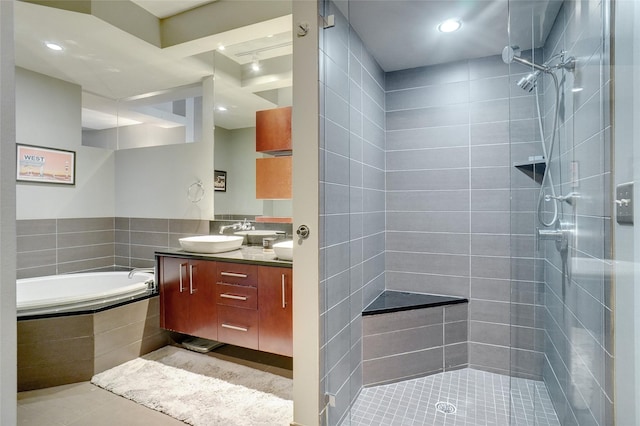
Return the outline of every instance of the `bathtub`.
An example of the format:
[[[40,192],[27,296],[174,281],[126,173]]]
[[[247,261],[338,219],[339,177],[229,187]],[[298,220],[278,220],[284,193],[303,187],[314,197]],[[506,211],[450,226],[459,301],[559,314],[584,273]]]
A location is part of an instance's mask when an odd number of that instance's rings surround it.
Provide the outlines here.
[[[160,327],[159,296],[150,283],[153,273],[136,273],[130,280],[127,272],[106,272],[102,273],[83,273],[24,279],[17,280],[18,390],[22,391],[45,388],[90,380],[93,375],[169,344],[169,334]]]
[[[129,272],[124,272],[100,272],[47,276],[17,280],[17,317],[38,316],[69,312],[78,312],[99,309],[136,299],[142,296],[153,294],[153,273],[136,273],[132,278],[128,278]]]

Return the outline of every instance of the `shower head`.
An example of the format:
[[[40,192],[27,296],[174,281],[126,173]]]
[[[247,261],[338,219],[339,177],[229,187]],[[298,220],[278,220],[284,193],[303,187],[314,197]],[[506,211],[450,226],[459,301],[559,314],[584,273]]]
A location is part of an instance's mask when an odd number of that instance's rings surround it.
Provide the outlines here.
[[[510,64],[516,57],[520,58],[521,52],[519,46],[513,46],[505,46],[502,52],[502,58],[505,64]]]
[[[540,76],[541,71],[537,70],[534,72],[529,74],[518,81],[517,84],[519,87],[528,92],[531,92],[536,86],[538,77]]]

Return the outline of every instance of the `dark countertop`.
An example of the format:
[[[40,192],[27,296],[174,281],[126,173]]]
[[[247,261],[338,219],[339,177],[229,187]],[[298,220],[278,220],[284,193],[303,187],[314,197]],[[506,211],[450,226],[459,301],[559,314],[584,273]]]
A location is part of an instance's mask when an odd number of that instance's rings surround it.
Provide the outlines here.
[[[241,248],[232,251],[212,254],[187,252],[181,249],[172,249],[157,251],[154,253],[157,255],[179,257],[185,257],[204,260],[222,261],[236,263],[242,263],[269,266],[287,267],[291,268],[293,265],[292,261],[283,260],[276,258],[275,252],[271,252],[267,253],[263,252],[262,246],[247,246],[243,245]]]
[[[469,302],[464,298],[436,295],[385,290],[371,303],[363,310],[362,316],[372,315],[418,309]]]

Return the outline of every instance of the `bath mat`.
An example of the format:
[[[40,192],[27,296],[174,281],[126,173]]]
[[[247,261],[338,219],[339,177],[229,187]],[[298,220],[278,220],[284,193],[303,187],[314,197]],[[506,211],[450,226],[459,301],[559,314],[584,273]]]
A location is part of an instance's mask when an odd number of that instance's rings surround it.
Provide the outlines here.
[[[239,425],[264,426],[289,425],[293,419],[293,403],[291,399],[292,380],[276,375],[182,349],[168,346],[93,376],[92,383],[116,394],[194,426]]]

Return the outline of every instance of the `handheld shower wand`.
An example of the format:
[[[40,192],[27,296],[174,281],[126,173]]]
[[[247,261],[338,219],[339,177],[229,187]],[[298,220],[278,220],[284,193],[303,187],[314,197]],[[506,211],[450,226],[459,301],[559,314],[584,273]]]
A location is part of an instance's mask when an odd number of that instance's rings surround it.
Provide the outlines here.
[[[541,73],[549,74],[553,79],[555,87],[555,102],[553,126],[548,154],[544,140],[544,136],[538,96],[536,96],[536,103],[538,111],[538,118],[542,147],[546,166],[541,185],[538,199],[537,210],[537,215],[539,223],[547,228],[558,224],[560,206],[558,205],[562,200],[572,204],[577,195],[573,193],[565,197],[556,195],[552,178],[550,174],[550,163],[557,135],[558,116],[559,104],[559,86],[558,79],[554,72],[555,70],[564,69],[571,71],[575,70],[575,60],[572,56],[565,59],[565,53],[564,51],[552,56],[549,60],[540,65],[520,57],[521,53],[519,46],[505,46],[502,52],[502,59],[507,65],[515,61],[536,70],[522,78],[516,84],[528,93],[535,89],[537,94],[537,89],[536,84]],[[542,201],[548,202],[553,200],[553,213],[551,221],[545,221],[542,211]],[[544,186],[548,179],[551,195],[544,194]],[[556,65],[550,65],[553,61],[560,60]]]

